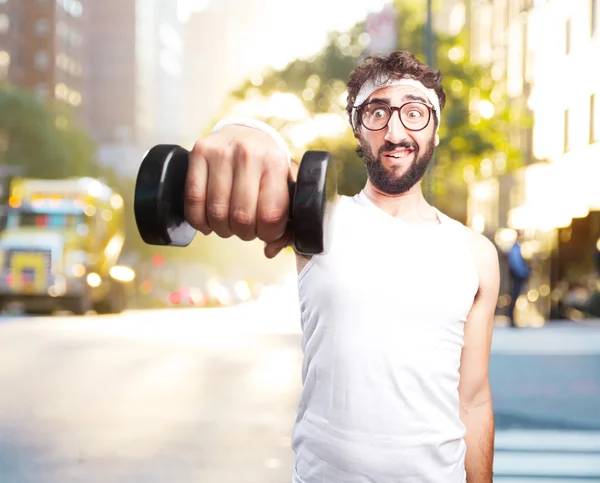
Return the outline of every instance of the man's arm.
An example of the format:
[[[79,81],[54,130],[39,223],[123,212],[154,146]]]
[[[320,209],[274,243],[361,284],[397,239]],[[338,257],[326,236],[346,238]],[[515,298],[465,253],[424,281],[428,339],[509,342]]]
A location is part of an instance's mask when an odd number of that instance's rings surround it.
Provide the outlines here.
[[[499,267],[497,249],[487,238],[475,232],[471,232],[473,253],[479,276],[479,288],[465,326],[463,351],[461,356],[459,394],[461,419],[466,428],[465,442],[467,447],[465,464],[468,483],[492,483],[495,427],[491,393],[489,381],[489,363],[495,312],[499,291]]]

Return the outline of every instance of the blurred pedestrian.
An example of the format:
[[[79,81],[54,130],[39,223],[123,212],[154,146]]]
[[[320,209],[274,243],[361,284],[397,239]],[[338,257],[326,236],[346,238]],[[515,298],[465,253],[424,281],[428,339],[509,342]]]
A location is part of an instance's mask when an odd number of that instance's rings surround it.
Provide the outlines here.
[[[511,288],[511,298],[509,308],[509,318],[511,327],[516,327],[515,315],[516,303],[526,282],[529,278],[531,274],[531,269],[524,257],[522,253],[522,244],[523,236],[521,232],[517,232],[517,238],[508,253],[508,260],[510,272]]]

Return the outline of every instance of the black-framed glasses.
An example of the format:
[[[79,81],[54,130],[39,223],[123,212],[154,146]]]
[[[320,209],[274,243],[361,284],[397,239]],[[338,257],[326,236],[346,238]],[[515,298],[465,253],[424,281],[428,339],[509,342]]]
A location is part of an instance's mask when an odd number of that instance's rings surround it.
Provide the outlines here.
[[[422,102],[416,101],[411,101],[406,103],[399,107],[392,107],[385,103],[378,101],[373,101],[363,104],[357,108],[359,121],[365,128],[371,131],[378,131],[386,128],[394,111],[398,111],[401,122],[406,129],[413,131],[419,131],[425,128],[429,124],[431,117],[432,107]]]

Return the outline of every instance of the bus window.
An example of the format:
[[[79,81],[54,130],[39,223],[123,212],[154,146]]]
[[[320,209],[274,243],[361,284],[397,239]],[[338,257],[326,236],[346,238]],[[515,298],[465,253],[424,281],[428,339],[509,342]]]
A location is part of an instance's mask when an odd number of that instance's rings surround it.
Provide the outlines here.
[[[73,228],[79,224],[83,223],[83,218],[81,215],[63,214],[28,213],[23,212],[9,214],[8,218],[7,227],[11,228],[22,227],[31,227],[55,229]]]

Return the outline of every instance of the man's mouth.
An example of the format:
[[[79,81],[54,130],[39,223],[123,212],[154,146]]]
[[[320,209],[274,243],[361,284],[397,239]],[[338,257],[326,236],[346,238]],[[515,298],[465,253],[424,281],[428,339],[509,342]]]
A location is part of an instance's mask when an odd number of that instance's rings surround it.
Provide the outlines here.
[[[392,152],[384,154],[387,156],[390,157],[397,159],[401,159],[413,153],[415,151],[412,149],[399,149],[401,150],[396,150]]]

